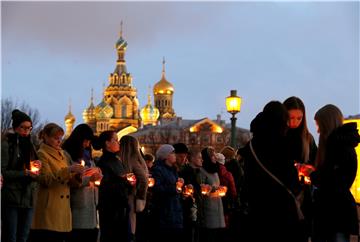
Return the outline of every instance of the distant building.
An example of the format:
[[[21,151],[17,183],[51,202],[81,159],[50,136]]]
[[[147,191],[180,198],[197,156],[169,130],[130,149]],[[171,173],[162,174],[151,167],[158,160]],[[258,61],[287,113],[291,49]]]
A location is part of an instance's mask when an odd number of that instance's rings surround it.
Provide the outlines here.
[[[113,130],[117,132],[119,138],[126,134],[130,134],[138,138],[144,152],[149,152],[154,154],[159,146],[165,143],[173,144],[180,142],[187,144],[190,148],[201,149],[207,146],[212,146],[218,151],[224,146],[230,144],[230,124],[226,124],[219,114],[216,120],[211,120],[207,117],[195,120],[187,120],[177,116],[173,107],[173,96],[175,90],[173,84],[166,79],[165,72],[165,60],[163,58],[161,79],[153,86],[154,106],[151,102],[151,93],[148,94],[147,104],[139,111],[139,102],[137,96],[137,90],[132,84],[132,78],[131,74],[127,72],[125,57],[127,42],[123,39],[121,30],[119,39],[115,45],[118,57],[114,72],[109,75],[109,84],[103,92],[103,97],[101,102],[95,106],[92,90],[89,106],[84,110],[83,115],[84,122],[87,123],[97,135],[106,130]],[[248,130],[237,128],[237,143],[240,147],[250,139],[250,133]],[[70,135],[76,118],[71,113],[71,107],[69,107],[69,113],[65,116],[66,132],[66,136]]]
[[[180,142],[187,144],[190,149],[195,149],[199,150],[208,146],[212,146],[219,152],[225,145],[229,145],[231,132],[230,125],[226,125],[224,121],[223,122],[218,114],[218,119],[214,121],[207,118],[196,120],[186,120],[179,117],[170,121],[161,124],[157,126],[145,126],[137,132],[132,134],[133,136],[137,137],[142,147],[144,153],[151,153],[154,155],[159,146],[165,143],[172,144]],[[243,146],[246,142],[250,140],[251,136],[250,132],[248,130],[237,128],[236,137],[238,146]]]
[[[139,115],[139,102],[137,96],[137,89],[132,84],[132,76],[127,70],[126,66],[125,55],[127,43],[122,36],[122,31],[120,31],[120,39],[116,42],[115,47],[117,51],[118,58],[114,72],[109,75],[109,84],[104,91],[103,95],[103,99],[96,107],[93,102],[93,94],[92,94],[89,107],[84,110],[83,115],[84,122],[86,123],[98,134],[106,130],[112,130],[119,131],[129,126],[136,128],[138,128],[140,124]]]

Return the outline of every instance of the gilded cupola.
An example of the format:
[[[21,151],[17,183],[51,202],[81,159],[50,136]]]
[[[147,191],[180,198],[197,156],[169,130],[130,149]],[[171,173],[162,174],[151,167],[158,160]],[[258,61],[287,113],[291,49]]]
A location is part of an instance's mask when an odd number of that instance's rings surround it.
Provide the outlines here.
[[[94,97],[93,99],[93,89],[90,91],[92,92],[91,95],[90,103],[89,107],[84,110],[83,113],[83,118],[85,123],[91,123],[95,121],[95,107],[93,101]]]
[[[173,104],[173,100],[174,88],[172,84],[166,80],[165,73],[165,60],[163,57],[163,63],[162,76],[160,81],[155,84],[153,90],[155,107],[159,109],[160,113],[160,118],[163,119],[171,119],[175,117],[176,115],[172,106]]]
[[[154,85],[154,87],[153,91],[155,95],[158,94],[172,94],[174,93],[174,89],[173,85],[169,82],[167,80],[165,76],[165,59],[163,59],[163,68],[162,73],[161,80]]]
[[[160,115],[159,109],[151,105],[151,96],[152,95],[148,94],[148,103],[142,108],[140,112],[140,116],[142,120],[143,125],[148,125],[150,124],[154,126],[157,125],[157,122]]]
[[[64,119],[65,123],[66,130],[65,137],[68,137],[71,133],[72,132],[75,121],[76,120],[74,115],[72,114],[71,109],[71,103],[69,103],[69,111],[67,115],[66,115]]]

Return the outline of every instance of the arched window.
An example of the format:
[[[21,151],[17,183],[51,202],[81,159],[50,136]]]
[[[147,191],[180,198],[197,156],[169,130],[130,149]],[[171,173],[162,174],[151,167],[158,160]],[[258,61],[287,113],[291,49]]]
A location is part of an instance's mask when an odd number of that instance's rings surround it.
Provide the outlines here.
[[[127,116],[127,112],[126,114],[127,109],[125,104],[123,104],[121,108],[121,116],[122,118],[126,118]]]

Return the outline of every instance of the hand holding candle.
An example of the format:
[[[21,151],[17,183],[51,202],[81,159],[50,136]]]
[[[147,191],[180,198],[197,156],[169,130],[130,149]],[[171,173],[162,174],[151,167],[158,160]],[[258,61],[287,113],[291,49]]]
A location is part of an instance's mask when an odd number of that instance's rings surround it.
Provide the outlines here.
[[[208,184],[200,184],[201,188],[201,191],[202,195],[209,195],[209,194],[211,190],[211,186]]]
[[[193,185],[192,184],[188,184],[184,186],[184,189],[183,193],[185,197],[189,197],[193,195],[194,191]]]
[[[33,160],[31,161],[30,162],[30,173],[32,173],[34,175],[39,175],[40,170],[42,165],[40,160]]]
[[[136,184],[136,177],[134,173],[127,173],[126,176],[127,181],[133,186],[137,185]]]
[[[225,196],[227,191],[227,187],[225,186],[219,186],[216,191],[218,196],[220,197],[224,197]]]
[[[150,188],[154,186],[155,184],[155,179],[153,177],[149,177],[148,180],[148,187]]]
[[[182,192],[182,188],[184,184],[184,179],[182,178],[178,178],[177,182],[176,183],[176,188],[177,192],[181,193]]]

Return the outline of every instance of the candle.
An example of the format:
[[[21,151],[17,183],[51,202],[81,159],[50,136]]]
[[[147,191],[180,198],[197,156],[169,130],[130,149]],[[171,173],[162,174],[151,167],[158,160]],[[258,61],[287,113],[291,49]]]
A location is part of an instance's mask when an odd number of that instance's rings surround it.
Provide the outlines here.
[[[149,177],[148,180],[148,187],[153,187],[155,183],[155,179],[151,177]]]
[[[128,173],[127,175],[126,173],[126,178],[131,185],[135,185],[136,183],[136,175],[135,177],[134,173]]]
[[[187,196],[192,196],[194,192],[194,188],[193,188],[192,184],[187,184],[186,186],[185,184],[184,191],[184,195]]]
[[[84,167],[85,165],[85,161],[83,160],[81,160],[80,165]]]
[[[211,186],[208,184],[200,184],[201,188],[201,191],[202,195],[209,195],[209,194],[211,190]]]
[[[227,187],[225,186],[219,186],[217,190],[217,193],[219,197],[224,197],[225,196],[227,191]]]
[[[182,178],[178,178],[177,182],[176,183],[176,189],[178,192],[182,192],[182,188],[184,184],[184,179]]]
[[[95,185],[99,186],[101,182],[101,180],[98,180],[94,182],[95,184]]]
[[[34,161],[30,161],[30,169],[32,173],[36,173],[39,172],[40,168],[39,168],[36,160],[32,160]]]

